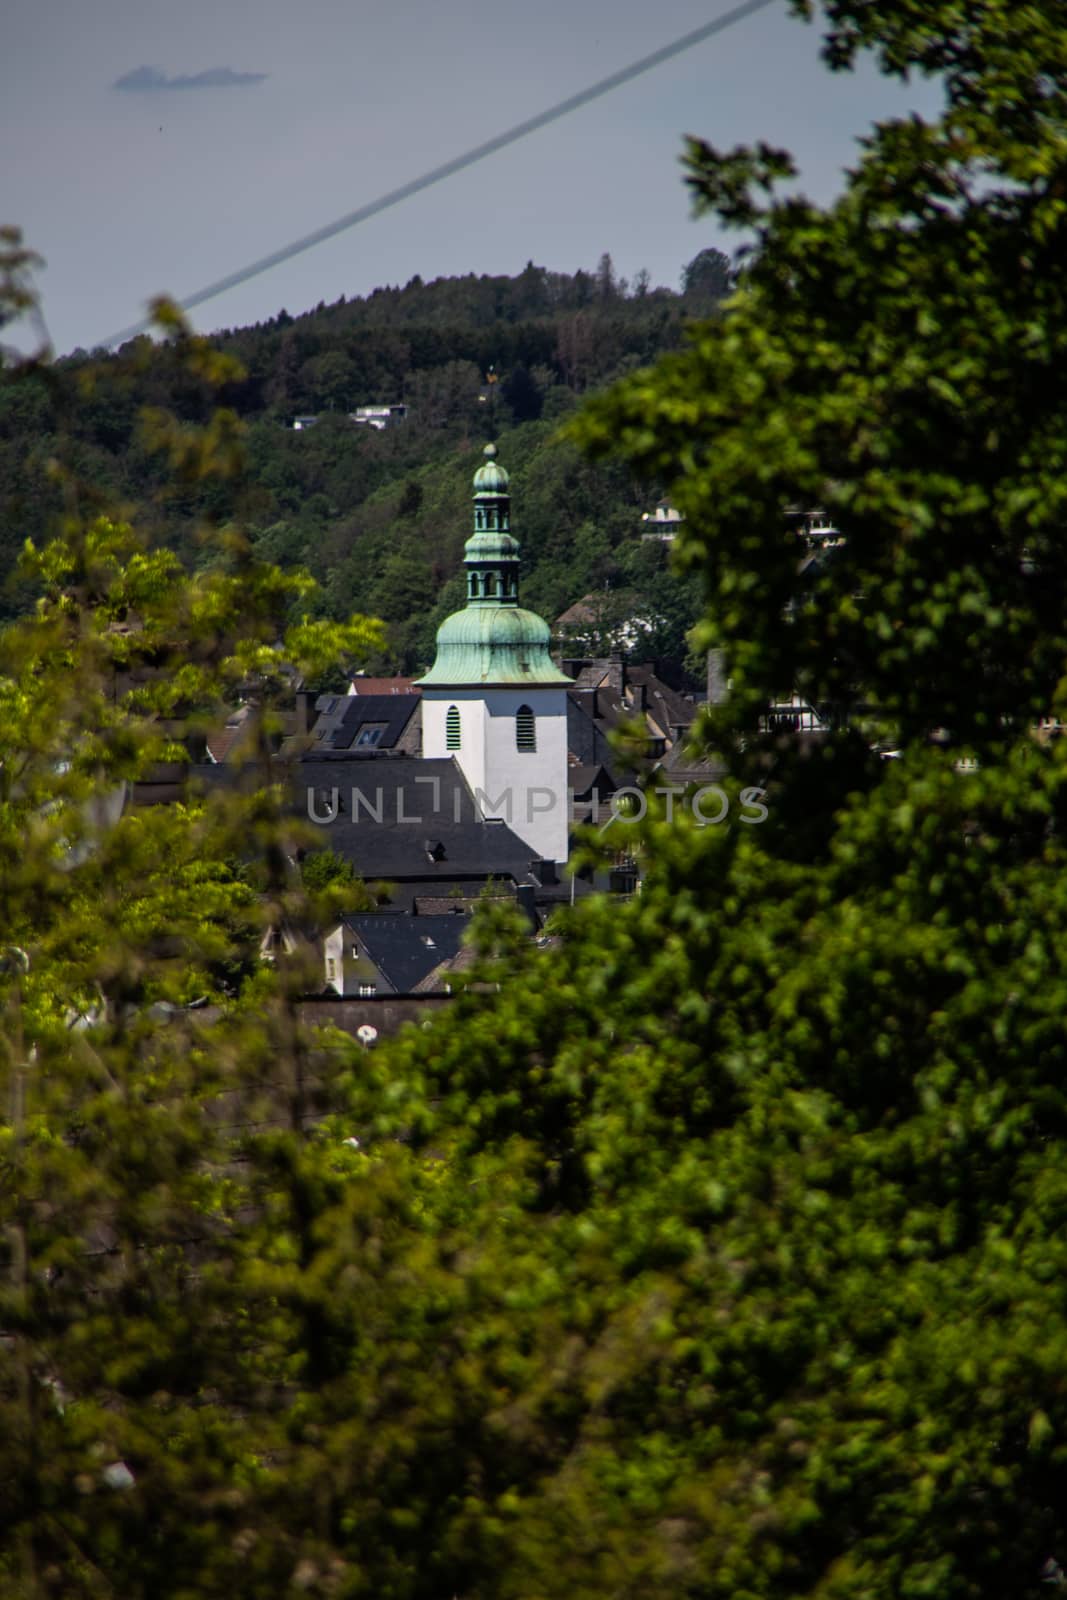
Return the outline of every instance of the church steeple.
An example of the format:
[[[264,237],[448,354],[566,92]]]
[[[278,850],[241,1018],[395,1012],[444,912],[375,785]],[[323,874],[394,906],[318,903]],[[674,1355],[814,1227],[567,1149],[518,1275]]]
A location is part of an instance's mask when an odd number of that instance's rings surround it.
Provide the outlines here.
[[[474,479],[474,530],[465,547],[467,605],[444,620],[438,629],[434,665],[418,682],[422,692],[423,756],[457,762],[485,816],[507,822],[540,860],[565,861],[568,847],[567,770],[567,689],[571,681],[551,659],[548,623],[518,604],[519,544],[510,532],[509,476],[497,462],[495,446],[490,444]]]
[[[467,607],[446,619],[438,629],[436,658],[430,670],[419,681],[421,685],[570,684],[549,656],[550,628],[540,617],[519,607],[518,589],[519,543],[510,533],[510,499],[508,474],[496,461],[496,447],[491,443],[484,448],[486,460],[474,475],[474,532],[465,545],[464,563],[467,575]]]
[[[510,534],[510,498],[508,473],[496,463],[496,447],[491,442],[485,446],[486,463],[474,475],[474,533],[465,546],[464,564],[467,570],[467,596],[469,605],[518,606],[518,586],[519,544]]]

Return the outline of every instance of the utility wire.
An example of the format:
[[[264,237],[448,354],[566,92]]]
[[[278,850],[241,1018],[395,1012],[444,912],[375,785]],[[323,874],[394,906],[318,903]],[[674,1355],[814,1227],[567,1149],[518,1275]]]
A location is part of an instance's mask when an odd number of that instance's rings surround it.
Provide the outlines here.
[[[205,287],[179,302],[183,311],[191,309],[234,288],[456,174],[623,85],[763,9],[777,0],[745,0],[740,4],[698,28],[534,116],[361,207]],[[117,345],[140,334],[152,324],[147,317],[105,340],[106,347]]]

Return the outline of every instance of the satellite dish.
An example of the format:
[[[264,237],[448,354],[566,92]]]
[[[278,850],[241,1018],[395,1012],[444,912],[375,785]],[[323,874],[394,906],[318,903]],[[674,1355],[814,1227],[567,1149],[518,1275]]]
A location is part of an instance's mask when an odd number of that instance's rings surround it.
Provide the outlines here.
[[[368,1047],[374,1043],[378,1037],[378,1030],[370,1024],[363,1024],[357,1030],[357,1036],[364,1047]]]

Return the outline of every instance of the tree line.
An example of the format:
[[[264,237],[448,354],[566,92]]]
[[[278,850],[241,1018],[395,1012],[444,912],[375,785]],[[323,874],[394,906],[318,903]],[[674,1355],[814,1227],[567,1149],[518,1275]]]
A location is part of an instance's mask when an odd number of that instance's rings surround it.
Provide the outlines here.
[[[429,664],[435,627],[455,602],[455,576],[470,523],[461,485],[468,452],[493,436],[518,472],[515,525],[524,545],[524,582],[530,603],[552,618],[591,588],[614,588],[661,620],[649,652],[683,663],[695,611],[689,591],[632,546],[647,495],[625,470],[585,464],[569,449],[565,469],[546,447],[580,395],[678,345],[688,318],[707,313],[729,286],[724,257],[707,250],[689,266],[685,293],[621,285],[606,255],[596,273],[554,274],[530,265],[517,278],[464,278],[412,284],[220,335],[211,343],[240,363],[240,372],[217,393],[146,336],[111,358],[77,352],[9,387],[0,399],[0,557],[8,581],[0,605],[11,616],[25,601],[14,574],[23,538],[40,536],[63,504],[53,460],[116,503],[134,507],[151,542],[176,551],[189,571],[202,559],[201,530],[239,518],[281,564],[304,563],[320,581],[319,612],[340,619],[367,592],[390,625],[379,667],[407,672]],[[164,410],[190,427],[203,426],[218,403],[232,412],[247,433],[247,478],[173,484],[153,451],[145,412]],[[380,433],[347,420],[358,404],[402,401],[410,408],[404,424]],[[316,428],[295,433],[291,422],[301,413],[318,416]]]

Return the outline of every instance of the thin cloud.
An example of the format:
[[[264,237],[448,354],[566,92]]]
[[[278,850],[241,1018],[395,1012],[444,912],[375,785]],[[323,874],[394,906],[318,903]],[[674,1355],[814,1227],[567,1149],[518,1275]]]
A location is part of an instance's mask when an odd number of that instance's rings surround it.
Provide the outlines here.
[[[229,67],[217,67],[194,74],[169,76],[157,67],[143,65],[118,78],[112,86],[116,91],[149,92],[209,88],[225,88],[254,84],[264,81],[268,74],[237,71]]]

